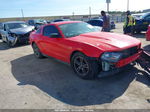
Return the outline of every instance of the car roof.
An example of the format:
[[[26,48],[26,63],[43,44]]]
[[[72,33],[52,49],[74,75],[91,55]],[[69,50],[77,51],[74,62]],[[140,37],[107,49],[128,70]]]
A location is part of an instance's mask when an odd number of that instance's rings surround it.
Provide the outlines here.
[[[57,22],[51,23],[49,24],[58,25],[66,24],[75,23],[79,23],[84,21],[63,21],[61,22]]]
[[[9,22],[4,22],[4,24],[11,23],[26,23],[23,21],[7,21]]]

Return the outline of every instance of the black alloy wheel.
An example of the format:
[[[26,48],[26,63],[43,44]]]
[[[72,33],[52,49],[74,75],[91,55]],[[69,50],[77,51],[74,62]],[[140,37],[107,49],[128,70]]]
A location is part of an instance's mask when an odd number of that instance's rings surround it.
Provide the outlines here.
[[[32,46],[34,53],[35,56],[40,59],[43,58],[44,58],[44,57],[40,51],[37,45],[34,43]]]
[[[86,76],[86,75],[89,71],[89,65],[86,59],[83,59],[85,58],[81,56],[77,56],[76,58],[75,56],[74,63],[74,68],[77,73],[83,77]]]
[[[97,61],[95,60],[90,59],[90,58],[83,54],[79,52],[78,52],[74,54],[71,59],[71,65],[73,69],[78,76],[83,79],[92,79],[96,78],[96,77],[100,70],[100,67]]]

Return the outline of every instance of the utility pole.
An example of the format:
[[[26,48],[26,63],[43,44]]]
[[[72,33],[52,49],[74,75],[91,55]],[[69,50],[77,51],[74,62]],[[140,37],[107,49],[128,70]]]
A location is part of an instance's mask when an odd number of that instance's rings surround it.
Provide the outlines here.
[[[107,11],[109,14],[109,3],[107,3]]]
[[[72,14],[73,16],[72,17],[74,21],[74,17],[75,13],[73,11]]]
[[[22,15],[23,21],[24,19],[24,13],[22,8],[21,10]]]
[[[109,5],[111,2],[111,0],[106,0],[107,6],[107,11],[109,14]]]
[[[89,14],[91,20],[91,7],[89,7]]]
[[[129,9],[129,0],[127,0],[127,12]]]

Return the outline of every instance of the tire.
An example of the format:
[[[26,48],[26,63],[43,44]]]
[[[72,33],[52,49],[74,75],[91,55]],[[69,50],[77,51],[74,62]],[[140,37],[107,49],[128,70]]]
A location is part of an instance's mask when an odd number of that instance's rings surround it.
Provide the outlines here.
[[[90,58],[83,54],[79,52],[77,53],[76,53],[72,56],[71,61],[71,65],[74,71],[80,78],[85,79],[92,79],[96,78],[100,70],[100,65],[99,67],[98,61],[92,60]]]
[[[34,43],[32,46],[34,53],[35,57],[41,59],[45,57],[43,55],[40,51],[40,50],[36,44]]]

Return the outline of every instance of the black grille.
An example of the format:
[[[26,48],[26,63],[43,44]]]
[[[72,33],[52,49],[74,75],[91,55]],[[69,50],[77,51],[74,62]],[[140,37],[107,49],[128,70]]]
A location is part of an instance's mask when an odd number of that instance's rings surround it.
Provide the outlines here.
[[[123,55],[122,58],[124,58],[122,59],[127,58],[134,55],[134,54],[138,53],[138,46],[137,46],[130,48],[122,51]]]
[[[20,35],[19,37],[22,38],[28,38],[30,34],[30,32],[28,32],[28,33]]]

